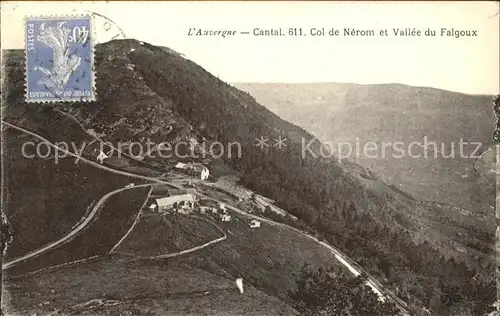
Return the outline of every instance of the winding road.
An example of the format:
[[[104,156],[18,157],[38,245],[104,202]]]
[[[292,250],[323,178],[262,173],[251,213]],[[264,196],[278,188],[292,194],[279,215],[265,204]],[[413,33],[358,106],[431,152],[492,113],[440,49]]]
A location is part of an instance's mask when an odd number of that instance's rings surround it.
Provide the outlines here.
[[[357,276],[364,274],[367,276],[366,284],[377,294],[382,298],[387,298],[396,305],[403,315],[409,316],[410,314],[407,304],[391,291],[387,289],[377,280],[373,277],[353,260],[341,251],[309,234],[301,230],[294,227],[252,214],[240,209],[225,203],[226,207],[227,208],[235,212],[271,225],[291,229],[312,240],[324,247],[334,254],[338,261],[349,269],[351,273]],[[208,199],[218,203],[224,203],[198,192],[197,194],[205,199]]]
[[[362,273],[367,276],[367,284],[378,294],[385,297],[390,301],[396,305],[403,315],[407,316],[411,315],[407,304],[391,291],[384,286],[354,261],[338,249],[326,243],[321,241],[307,233],[301,230],[291,226],[254,215],[233,206],[197,192],[198,195],[204,198],[209,199],[218,203],[224,203],[230,209],[236,212],[251,218],[257,219],[270,225],[285,227],[293,230],[313,240],[317,243],[325,247],[334,254],[339,261],[348,268],[353,274],[358,275]],[[87,159],[70,151],[57,146],[42,136],[18,126],[2,120],[3,124],[33,136],[45,142],[50,146],[70,156],[77,158],[81,161],[92,165],[98,168],[114,173],[128,176],[134,178],[144,179],[152,182],[165,184],[174,187],[183,189],[183,187],[170,182],[164,181],[157,178],[139,175],[111,168]],[[32,253],[14,260],[18,262],[28,258],[47,250],[41,250],[51,246],[49,245]],[[7,265],[11,265],[16,263],[9,262]],[[94,208],[93,213],[99,203],[99,201]],[[2,269],[6,269],[3,264]],[[150,185],[149,183],[142,186]],[[120,191],[126,188],[121,188]],[[107,194],[114,193],[114,191]],[[59,241],[54,242],[58,243]]]
[[[120,192],[130,189],[141,187],[149,186],[152,184],[143,184],[128,188],[121,188],[110,192],[103,196],[99,200],[95,205],[89,215],[77,226],[71,231],[63,237],[55,241],[25,255],[12,260],[6,263],[2,263],[2,270],[5,270],[13,266],[18,263],[26,260],[40,255],[52,249],[73,239],[80,231],[84,230],[87,226],[92,220],[99,210],[108,199],[113,195]]]

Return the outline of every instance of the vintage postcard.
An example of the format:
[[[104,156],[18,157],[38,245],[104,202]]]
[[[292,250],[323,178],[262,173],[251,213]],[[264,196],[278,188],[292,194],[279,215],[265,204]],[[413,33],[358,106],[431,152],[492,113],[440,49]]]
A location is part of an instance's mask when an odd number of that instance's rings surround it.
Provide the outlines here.
[[[88,315],[354,316],[500,316],[497,276],[500,272],[500,167],[499,2],[373,2],[229,1],[217,2],[121,1],[45,2],[5,1],[1,3],[1,254],[1,315]]]

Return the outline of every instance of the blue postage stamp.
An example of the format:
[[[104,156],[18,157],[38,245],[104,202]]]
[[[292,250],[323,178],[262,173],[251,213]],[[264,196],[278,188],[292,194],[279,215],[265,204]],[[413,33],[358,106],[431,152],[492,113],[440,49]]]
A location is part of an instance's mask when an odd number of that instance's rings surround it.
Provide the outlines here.
[[[31,17],[26,19],[26,47],[26,102],[33,102],[95,101],[94,83],[95,79],[94,68],[94,43],[91,16],[68,16],[66,17]]]

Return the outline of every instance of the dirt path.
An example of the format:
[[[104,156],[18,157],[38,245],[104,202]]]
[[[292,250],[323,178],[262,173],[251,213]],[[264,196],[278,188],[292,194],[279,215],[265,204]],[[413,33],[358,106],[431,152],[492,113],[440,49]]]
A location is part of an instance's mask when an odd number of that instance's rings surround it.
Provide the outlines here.
[[[29,253],[23,256],[2,264],[2,270],[5,270],[9,268],[14,266],[18,263],[26,260],[30,258],[38,256],[56,247],[69,241],[74,237],[81,231],[85,229],[92,220],[99,210],[108,199],[113,195],[123,191],[140,187],[150,186],[152,184],[143,184],[128,188],[122,188],[109,192],[105,195],[99,199],[88,216],[77,226],[67,234],[63,237],[47,245]]]

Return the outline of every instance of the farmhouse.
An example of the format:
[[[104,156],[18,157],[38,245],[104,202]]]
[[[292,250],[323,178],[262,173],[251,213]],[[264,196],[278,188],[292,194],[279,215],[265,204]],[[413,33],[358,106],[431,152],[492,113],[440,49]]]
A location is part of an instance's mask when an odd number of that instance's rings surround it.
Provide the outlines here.
[[[174,168],[176,169],[183,170],[185,169],[186,165],[185,163],[178,162],[175,166]]]
[[[191,214],[193,212],[193,208],[189,206],[187,207],[181,207],[176,209],[177,213],[182,214]]]
[[[259,228],[261,226],[261,222],[257,220],[252,220],[250,224],[250,227],[253,228]]]
[[[179,162],[175,165],[175,169],[181,170],[185,173],[193,176],[201,180],[204,180],[208,179],[210,173],[208,168],[202,164],[200,163],[187,163],[187,164]]]
[[[158,206],[158,212],[164,212],[169,209],[176,208],[181,208],[181,209],[194,207],[194,204],[196,200],[194,194],[183,194],[181,195],[176,195],[162,198],[156,199],[156,203]]]
[[[188,164],[185,172],[201,180],[205,180],[208,179],[209,175],[209,171],[208,168],[201,164]]]
[[[100,151],[100,152],[96,159],[101,163],[102,163],[104,159],[108,158],[108,154],[107,156],[103,151]]]
[[[199,206],[198,209],[199,213],[202,214],[207,214],[205,213],[210,212],[211,207],[209,206]]]
[[[95,129],[87,129],[87,133],[93,137],[97,137],[97,133],[96,133]]]
[[[210,214],[215,215],[219,218],[222,219],[224,215],[228,215],[224,217],[223,221],[230,221],[231,217],[227,214],[227,210],[225,204],[216,202],[212,200],[208,199],[202,199],[198,201],[197,202],[197,210],[202,214]]]

